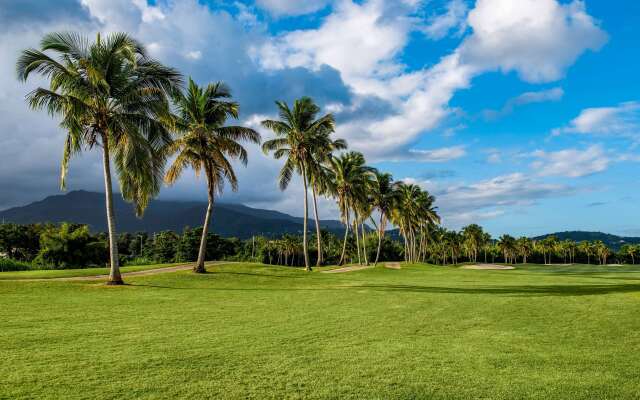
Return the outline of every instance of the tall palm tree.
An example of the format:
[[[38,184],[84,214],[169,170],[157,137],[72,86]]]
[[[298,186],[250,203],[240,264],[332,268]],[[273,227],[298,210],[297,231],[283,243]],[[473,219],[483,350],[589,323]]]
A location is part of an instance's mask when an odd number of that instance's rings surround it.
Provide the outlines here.
[[[314,164],[314,153],[323,142],[323,133],[333,131],[335,127],[333,115],[328,114],[316,119],[320,110],[310,97],[304,97],[295,101],[292,110],[285,102],[277,101],[280,120],[262,120],[262,125],[275,133],[276,137],[263,143],[262,148],[266,155],[271,151],[276,159],[286,158],[285,163],[280,172],[279,185],[281,190],[285,190],[290,182],[294,172],[299,173],[302,177],[304,191],[303,236],[303,250],[306,270],[311,271],[308,250],[308,191],[309,173]]]
[[[228,100],[231,96],[230,90],[222,83],[209,84],[205,87],[199,86],[190,78],[186,92],[176,92],[173,97],[176,108],[174,119],[175,127],[179,135],[167,148],[168,155],[176,157],[165,177],[166,184],[172,185],[180,176],[185,168],[191,167],[198,177],[203,172],[207,183],[208,206],[206,211],[197,261],[194,267],[194,272],[205,273],[206,241],[216,194],[222,193],[225,181],[230,183],[232,190],[237,190],[237,179],[229,158],[240,160],[245,166],[247,162],[247,152],[238,141],[260,142],[260,135],[252,129],[240,126],[224,126],[228,118],[238,119],[238,103]]]
[[[391,174],[387,173],[381,173],[376,171],[372,181],[371,190],[369,197],[371,206],[377,210],[379,214],[379,222],[377,226],[378,242],[374,266],[378,263],[380,254],[382,241],[385,233],[388,220],[398,198],[398,194]]]
[[[99,34],[94,42],[77,33],[52,33],[44,36],[38,49],[24,49],[17,62],[17,72],[19,80],[26,81],[34,72],[49,80],[49,88],[37,88],[26,96],[32,109],[46,109],[52,116],[59,115],[62,120],[60,125],[67,133],[61,164],[61,188],[65,189],[65,180],[70,159],[84,150],[100,148],[102,153],[111,268],[108,284],[122,284],[118,258],[111,174],[111,162],[115,167],[123,198],[135,204],[137,214],[141,215],[149,201],[160,189],[166,160],[161,149],[172,139],[167,128],[168,95],[181,85],[181,76],[176,70],[164,66],[147,55],[143,46],[125,33],[113,33],[103,39]]]
[[[308,177],[312,192],[313,207],[315,223],[317,244],[317,260],[316,265],[320,266],[323,262],[322,238],[318,211],[317,198],[318,194],[324,194],[330,191],[330,172],[327,166],[330,162],[333,151],[343,150],[347,148],[347,142],[343,139],[332,140],[330,135],[334,132],[332,130],[318,132],[318,137],[315,146],[312,150],[312,156],[310,161]]]

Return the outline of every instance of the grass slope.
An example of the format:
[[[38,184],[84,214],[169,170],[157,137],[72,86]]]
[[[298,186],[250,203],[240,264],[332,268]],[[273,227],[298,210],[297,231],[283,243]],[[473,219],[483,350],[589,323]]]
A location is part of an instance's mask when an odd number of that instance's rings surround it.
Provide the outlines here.
[[[0,337],[0,399],[38,399],[279,398],[368,399],[399,398],[466,399],[633,399],[640,398],[640,268],[558,267],[531,266],[511,271],[478,271],[420,265],[394,270],[379,268],[340,274],[306,273],[295,269],[239,264],[209,268],[213,272],[203,276],[180,272],[128,279],[129,287],[110,287],[94,282],[30,282],[0,281],[1,322]]]
[[[110,270],[109,268],[104,267],[102,268],[66,269],[56,270],[34,270],[22,271],[0,272],[0,280],[42,279],[63,278],[89,276],[109,274]],[[155,264],[136,266],[128,266],[120,267],[121,273],[143,271],[180,265],[184,265],[186,263],[176,263],[172,264]]]

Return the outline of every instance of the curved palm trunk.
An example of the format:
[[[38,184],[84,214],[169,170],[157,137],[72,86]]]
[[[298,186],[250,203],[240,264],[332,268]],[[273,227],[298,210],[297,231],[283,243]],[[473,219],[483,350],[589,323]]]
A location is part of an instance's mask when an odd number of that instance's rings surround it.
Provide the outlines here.
[[[213,190],[209,187],[208,194],[208,206],[206,211],[204,223],[202,231],[198,257],[197,262],[193,270],[196,273],[206,273],[205,263],[206,251],[206,245],[208,230],[210,224],[210,220],[212,213],[214,202]]]
[[[384,218],[382,213],[381,213],[379,226],[378,231],[378,242],[375,261],[374,262],[374,266],[376,266],[379,260],[380,253],[381,249],[381,247],[384,231]]]
[[[303,230],[303,247],[305,266],[305,271],[311,271],[311,268],[309,260],[308,249],[307,236],[308,232],[308,193],[306,171],[304,167],[302,169],[303,175],[304,197],[304,201]]]
[[[356,243],[358,260],[358,264],[361,265],[362,263],[360,247],[359,232],[357,219],[357,213],[355,214],[353,223],[354,225],[354,234],[356,239]]]
[[[108,229],[109,242],[110,260],[110,271],[109,278],[107,282],[108,285],[120,285],[124,284],[120,272],[116,233],[115,218],[113,204],[112,182],[111,177],[110,164],[109,145],[107,136],[103,134],[103,163],[105,187],[106,206]]]
[[[342,252],[338,265],[343,265],[343,264],[345,260],[346,250],[346,246],[348,237],[350,221],[350,217],[348,212],[348,210],[346,214],[345,233],[343,241]]]
[[[363,253],[363,257],[365,265],[369,265],[367,251],[366,244],[365,225],[363,221],[361,225],[362,233],[362,241]]]
[[[317,261],[316,266],[320,266],[323,262],[322,242],[321,235],[319,217],[318,213],[317,200],[317,192],[315,184],[312,184],[312,190],[314,211],[315,225],[316,229],[317,243]]]

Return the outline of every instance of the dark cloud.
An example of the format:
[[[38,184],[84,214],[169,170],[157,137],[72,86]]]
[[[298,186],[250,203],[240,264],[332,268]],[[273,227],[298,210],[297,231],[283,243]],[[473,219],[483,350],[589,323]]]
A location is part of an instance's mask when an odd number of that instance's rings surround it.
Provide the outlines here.
[[[0,32],[18,28],[28,29],[33,27],[34,24],[51,23],[59,23],[63,21],[78,20],[89,21],[90,17],[86,9],[82,7],[79,0],[2,0],[0,3]]]

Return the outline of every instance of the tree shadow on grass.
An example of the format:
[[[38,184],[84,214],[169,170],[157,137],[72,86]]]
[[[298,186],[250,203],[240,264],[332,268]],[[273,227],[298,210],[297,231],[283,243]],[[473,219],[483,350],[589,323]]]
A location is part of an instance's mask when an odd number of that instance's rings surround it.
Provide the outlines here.
[[[254,287],[183,287],[152,284],[133,283],[128,285],[133,286],[168,289],[189,290],[218,291],[310,291],[363,290],[403,292],[412,293],[451,294],[473,295],[484,294],[506,296],[529,297],[562,296],[587,296],[640,292],[640,284],[585,285],[543,285],[527,286],[449,287],[410,285],[383,284],[377,285],[372,284],[324,287],[272,287],[263,285]]]
[[[367,285],[357,286],[360,288],[368,288],[376,290],[391,291],[398,291],[422,293],[465,294],[492,294],[510,296],[538,297],[543,296],[581,296],[602,295],[620,293],[640,292],[640,284],[615,284],[611,285],[555,285],[509,286],[471,287],[467,288],[461,287],[443,287],[408,285]]]

